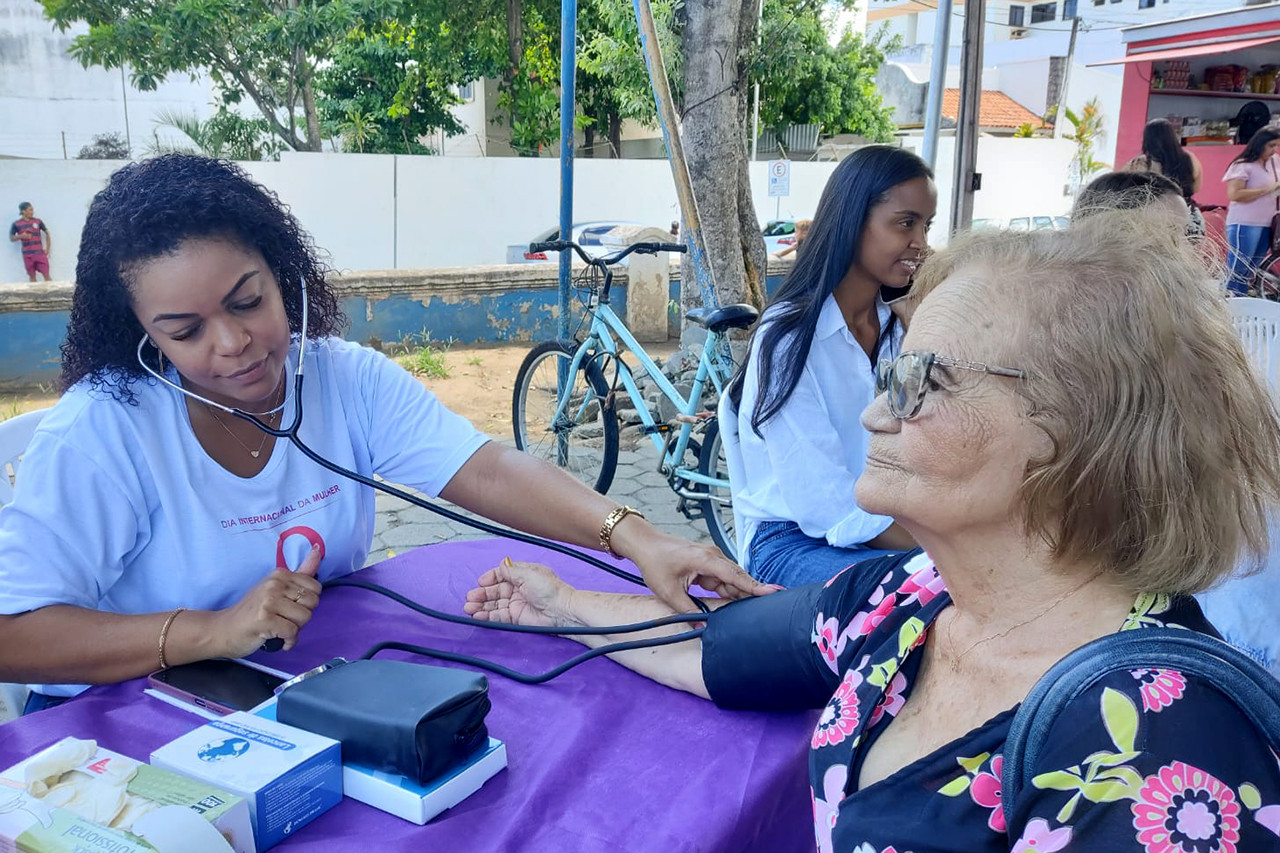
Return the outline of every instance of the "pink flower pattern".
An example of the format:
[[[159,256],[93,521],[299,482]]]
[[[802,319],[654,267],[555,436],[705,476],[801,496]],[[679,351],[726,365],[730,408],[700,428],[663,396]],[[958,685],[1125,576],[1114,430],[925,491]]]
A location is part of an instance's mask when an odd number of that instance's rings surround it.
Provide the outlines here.
[[[811,638],[812,642],[816,645],[824,662],[834,673],[838,673],[838,659],[848,640],[848,632],[840,633],[838,620],[834,617],[826,620],[820,611],[816,618],[815,628]]]
[[[1142,669],[1130,671],[1133,678],[1139,682],[1144,711],[1157,712],[1172,705],[1174,701],[1182,698],[1186,687],[1186,678],[1178,671],[1165,669]]]
[[[1131,810],[1137,839],[1147,853],[1236,853],[1240,835],[1240,806],[1232,789],[1206,772],[1176,760],[1145,779]]]
[[[844,790],[848,777],[848,768],[841,763],[828,768],[823,775],[823,798],[818,798],[811,788],[811,796],[813,807],[817,853],[834,853],[832,833],[837,821],[840,803],[844,797]]]
[[[991,810],[988,820],[988,825],[994,832],[1005,833],[1007,828],[1002,805],[1002,777],[1003,757],[998,754],[990,763],[990,771],[982,771],[976,774],[969,788],[969,794],[977,805]]]
[[[868,724],[868,730],[875,727],[885,716],[895,717],[905,704],[904,692],[907,686],[906,677],[900,672],[896,672],[892,678],[883,698],[874,708]]]
[[[927,565],[911,574],[898,590],[904,597],[901,603],[905,605],[917,601],[922,606],[926,605],[940,594],[947,591],[945,584],[931,561]]]
[[[859,721],[858,702],[855,691],[864,679],[856,668],[851,668],[847,673],[823,712],[812,737],[811,743],[812,749],[839,744],[856,731]]]
[[[1065,848],[1070,840],[1072,832],[1070,827],[1064,826],[1051,831],[1048,824],[1044,819],[1036,818],[1028,822],[1021,837],[1012,848],[1011,853],[1054,853]]]

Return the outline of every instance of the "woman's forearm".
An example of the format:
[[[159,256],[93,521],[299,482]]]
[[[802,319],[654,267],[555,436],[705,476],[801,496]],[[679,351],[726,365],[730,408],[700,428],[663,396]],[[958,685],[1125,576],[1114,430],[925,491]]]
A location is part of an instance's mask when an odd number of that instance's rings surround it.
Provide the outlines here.
[[[1242,188],[1234,190],[1229,190],[1228,195],[1229,200],[1240,203],[1244,203],[1253,201],[1275,193],[1275,189],[1271,187],[1253,188],[1255,189]]]
[[[631,670],[663,684],[707,699],[708,694],[702,675],[702,646],[700,638],[670,645],[612,653],[608,656]],[[672,615],[673,611],[652,595],[626,595],[574,589],[568,596],[559,627],[597,627],[649,621]],[[691,630],[696,626],[686,623],[633,633],[592,636],[571,636],[577,641],[592,648],[614,643],[661,637]],[[723,604],[723,600],[712,599],[706,601],[713,609]]]
[[[159,668],[160,635],[172,611],[140,615],[120,615],[65,605],[52,605],[25,613],[0,617],[0,681],[26,683],[106,684],[141,677]],[[205,611],[184,611],[172,620],[165,638],[165,660],[170,666],[222,655],[214,640],[218,632],[209,629],[212,613]]]

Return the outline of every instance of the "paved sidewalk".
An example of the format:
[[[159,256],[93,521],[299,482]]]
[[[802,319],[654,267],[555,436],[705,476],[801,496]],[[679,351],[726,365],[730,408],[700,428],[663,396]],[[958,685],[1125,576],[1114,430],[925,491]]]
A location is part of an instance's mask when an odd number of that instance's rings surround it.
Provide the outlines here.
[[[608,494],[616,500],[636,507],[661,530],[695,541],[711,543],[704,521],[689,521],[677,509],[677,498],[656,469],[657,455],[652,447],[644,446],[637,450],[620,450],[617,472]],[[422,545],[443,541],[487,538],[487,534],[379,492],[374,537],[368,562],[377,562],[389,556],[389,552],[400,553]],[[457,510],[453,505],[440,501],[442,505]]]

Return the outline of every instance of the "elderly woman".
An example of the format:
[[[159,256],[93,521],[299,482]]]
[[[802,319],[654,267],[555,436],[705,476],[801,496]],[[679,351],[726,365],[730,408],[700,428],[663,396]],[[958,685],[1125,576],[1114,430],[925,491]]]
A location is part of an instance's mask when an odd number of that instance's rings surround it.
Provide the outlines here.
[[[925,264],[915,286],[923,297],[898,357],[881,369],[882,392],[863,415],[872,439],[856,497],[867,510],[895,517],[925,548],[834,580],[729,605],[711,614],[701,641],[617,655],[620,662],[650,677],[732,708],[824,708],[811,740],[810,775],[819,851],[1118,851],[1230,853],[1280,848],[1280,775],[1276,759],[1230,695],[1187,673],[1154,668],[1114,672],[1062,710],[1007,825],[1001,801],[1002,754],[1015,707],[1051,666],[1074,649],[1111,632],[1168,624],[1213,633],[1191,596],[1233,568],[1239,553],[1266,551],[1266,506],[1280,494],[1280,418],[1245,359],[1221,300],[1204,282],[1196,250],[1139,210],[1092,215],[1062,232],[976,234],[962,238]],[[495,568],[470,594],[466,610],[488,619],[560,626],[630,622],[668,612],[657,599],[575,591],[538,566]]]

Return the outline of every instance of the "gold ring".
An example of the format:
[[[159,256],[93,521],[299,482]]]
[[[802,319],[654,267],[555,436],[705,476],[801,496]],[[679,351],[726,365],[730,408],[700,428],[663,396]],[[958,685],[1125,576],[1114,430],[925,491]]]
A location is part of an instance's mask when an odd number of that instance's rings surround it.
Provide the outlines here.
[[[303,593],[303,591],[299,589],[295,593],[291,598],[294,603],[298,603]]]

